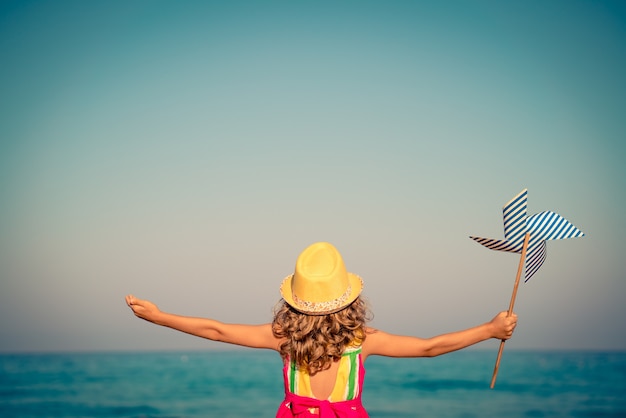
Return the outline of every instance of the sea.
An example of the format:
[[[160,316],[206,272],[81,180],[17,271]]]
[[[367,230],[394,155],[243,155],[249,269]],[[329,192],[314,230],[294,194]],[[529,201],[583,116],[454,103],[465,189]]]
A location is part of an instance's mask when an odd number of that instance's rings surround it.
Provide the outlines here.
[[[284,393],[280,357],[274,352],[258,350],[211,351],[0,354],[0,417],[274,417]],[[626,352],[528,351],[510,349],[504,351],[494,389],[489,388],[497,352],[485,350],[465,350],[434,358],[401,359],[371,357],[367,360],[363,402],[371,417],[626,417]]]

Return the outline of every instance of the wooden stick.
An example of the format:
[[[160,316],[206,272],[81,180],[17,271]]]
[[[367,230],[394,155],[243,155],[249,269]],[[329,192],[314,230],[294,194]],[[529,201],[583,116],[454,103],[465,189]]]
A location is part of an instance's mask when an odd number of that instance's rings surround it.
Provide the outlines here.
[[[508,311],[507,316],[511,316],[513,312],[514,305],[520,280],[524,265],[524,263],[530,236],[530,231],[525,234],[519,265],[516,278]],[[498,353],[497,358],[494,369],[490,386],[491,390],[494,388],[496,379],[503,350],[505,342],[505,340],[501,340]]]

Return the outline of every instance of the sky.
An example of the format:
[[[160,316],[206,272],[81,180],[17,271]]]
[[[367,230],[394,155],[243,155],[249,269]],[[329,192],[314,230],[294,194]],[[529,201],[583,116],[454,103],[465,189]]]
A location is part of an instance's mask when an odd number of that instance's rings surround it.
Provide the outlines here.
[[[548,243],[546,262],[529,282],[521,283],[514,306],[520,322],[506,349],[626,350],[626,263],[624,255],[626,188],[626,6],[621,1],[487,1],[407,2],[401,1],[233,2],[140,0],[99,2],[13,0],[0,2],[0,352],[214,349],[226,347],[136,320],[123,301],[127,293],[154,301],[164,311],[240,323],[269,323],[282,279],[293,272],[297,255],[312,242],[329,241],[339,249],[349,270],[364,277],[364,293],[375,315],[371,325],[390,332],[427,337],[480,324],[508,308],[520,256],[487,250],[468,238],[472,235],[503,239],[502,205],[527,187],[529,215],[548,209],[563,215],[587,236]],[[492,350],[499,342],[491,340],[478,347]]]

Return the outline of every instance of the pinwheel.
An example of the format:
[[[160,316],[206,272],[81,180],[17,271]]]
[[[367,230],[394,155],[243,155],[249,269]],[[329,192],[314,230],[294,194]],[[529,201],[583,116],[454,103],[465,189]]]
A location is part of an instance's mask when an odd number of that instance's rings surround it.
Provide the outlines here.
[[[546,257],[546,240],[564,239],[584,236],[584,233],[560,215],[550,211],[546,211],[527,217],[527,189],[524,189],[503,207],[504,232],[505,240],[491,239],[472,236],[469,237],[489,249],[517,253],[521,253],[518,270],[509,307],[508,314],[512,313],[522,271],[525,264],[525,281],[529,280],[538,270],[544,262]],[[505,340],[501,340],[499,350],[490,387],[494,388]]]

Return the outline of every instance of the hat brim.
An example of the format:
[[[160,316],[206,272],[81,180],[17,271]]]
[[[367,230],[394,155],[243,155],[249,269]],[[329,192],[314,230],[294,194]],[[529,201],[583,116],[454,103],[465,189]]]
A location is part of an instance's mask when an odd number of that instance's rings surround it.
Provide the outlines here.
[[[348,306],[358,298],[362,291],[363,287],[363,281],[360,276],[349,272],[347,272],[349,285],[351,290],[345,301],[338,306],[333,307],[332,309],[316,308],[309,309],[301,307],[294,299],[292,289],[292,279],[294,275],[292,274],[286,277],[281,284],[280,291],[282,297],[286,303],[299,312],[310,315],[324,315],[337,312]],[[315,305],[324,306],[323,302],[315,303]]]

